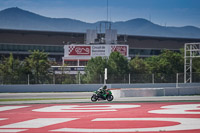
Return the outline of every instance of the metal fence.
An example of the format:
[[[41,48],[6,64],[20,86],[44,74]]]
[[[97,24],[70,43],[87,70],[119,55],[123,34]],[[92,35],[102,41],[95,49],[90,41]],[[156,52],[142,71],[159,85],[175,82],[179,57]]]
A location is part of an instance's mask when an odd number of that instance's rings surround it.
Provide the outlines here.
[[[179,84],[180,83],[184,83],[184,75],[183,73],[171,74],[164,74],[160,73],[154,74],[127,74],[121,75],[109,74],[107,79],[105,82],[104,78],[104,75],[96,75],[95,77],[91,77],[89,81],[87,77],[87,76],[79,73],[79,74],[74,75],[66,74],[55,74],[41,75],[37,76],[29,75],[9,76],[9,75],[4,76],[0,76],[0,84],[103,84],[106,82],[108,84],[126,84],[145,83],[153,83],[151,84],[158,83],[175,83]],[[192,83],[200,83],[200,73],[193,73],[192,79]]]

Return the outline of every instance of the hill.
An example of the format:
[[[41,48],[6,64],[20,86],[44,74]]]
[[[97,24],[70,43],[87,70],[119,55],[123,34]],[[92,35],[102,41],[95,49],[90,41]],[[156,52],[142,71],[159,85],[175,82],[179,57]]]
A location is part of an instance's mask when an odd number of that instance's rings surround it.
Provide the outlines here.
[[[86,29],[96,29],[96,27],[98,27],[100,22],[92,23],[88,23],[68,18],[51,18],[43,16],[15,7],[16,8],[10,8],[0,11],[0,28],[11,29],[36,30],[55,31],[76,32],[86,32]],[[195,26],[175,27],[167,27],[158,25],[151,22],[145,19],[139,18],[136,19],[134,19],[126,21],[116,22],[112,22],[112,27],[113,29],[117,29],[119,34],[137,35],[148,36],[173,37],[192,38],[200,38],[200,28],[194,27]]]

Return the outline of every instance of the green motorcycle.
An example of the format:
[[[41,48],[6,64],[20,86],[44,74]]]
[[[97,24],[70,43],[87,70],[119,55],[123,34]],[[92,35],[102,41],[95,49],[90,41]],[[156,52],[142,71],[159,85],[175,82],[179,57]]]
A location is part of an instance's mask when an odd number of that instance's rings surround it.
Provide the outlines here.
[[[94,91],[94,93],[91,98],[92,103],[93,102],[96,102],[98,100],[103,100],[112,101],[114,98],[114,96],[113,96],[111,91],[108,89],[106,89],[105,92],[101,91]]]

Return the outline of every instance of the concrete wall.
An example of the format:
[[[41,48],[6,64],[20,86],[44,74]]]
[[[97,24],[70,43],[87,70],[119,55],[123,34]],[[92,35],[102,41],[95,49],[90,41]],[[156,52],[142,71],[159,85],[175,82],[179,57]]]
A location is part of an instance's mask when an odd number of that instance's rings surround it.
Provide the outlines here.
[[[141,84],[111,84],[112,88],[161,88],[172,87],[176,87],[176,83],[156,83],[154,84],[150,83],[145,83]],[[200,88],[200,83],[191,83],[183,84],[185,83],[180,83],[179,82],[178,87],[190,87],[195,86],[193,87],[199,86]]]
[[[200,86],[195,86],[197,87],[187,87],[177,88],[173,87],[167,88],[132,88],[134,89],[128,88],[124,89],[122,88],[123,89],[118,89],[112,90],[112,92],[115,98],[126,97],[146,97],[163,96],[175,96],[192,95],[200,95]]]
[[[0,85],[0,93],[5,92],[67,92],[74,91],[72,92],[85,91],[94,91],[98,89],[98,88],[102,86],[102,84],[38,84],[36,85]],[[108,88],[152,88],[169,87],[175,87],[176,85],[172,83],[173,84],[169,83],[170,84],[107,84]]]
[[[50,84],[48,84],[43,85],[0,85],[0,93],[13,92],[75,92],[90,91],[94,91],[98,89],[98,88],[102,86],[101,84],[82,84],[80,85],[76,84],[64,85],[58,84],[54,85]]]
[[[171,83],[169,84],[107,84],[108,88],[115,88],[115,90],[111,90],[116,98],[119,97],[137,97],[146,96],[144,97],[153,96],[169,96],[188,95],[199,95],[200,93],[200,83],[184,84],[179,84],[179,88],[175,88],[176,84]],[[47,84],[43,85],[0,85],[0,93],[6,93],[25,92],[75,92],[94,91],[98,89],[98,88],[102,86],[102,84],[72,84],[66,85],[56,84],[54,85],[50,84]]]
[[[163,96],[164,94],[163,88],[141,88],[139,89],[131,89],[121,90],[121,97],[146,97],[159,96]]]

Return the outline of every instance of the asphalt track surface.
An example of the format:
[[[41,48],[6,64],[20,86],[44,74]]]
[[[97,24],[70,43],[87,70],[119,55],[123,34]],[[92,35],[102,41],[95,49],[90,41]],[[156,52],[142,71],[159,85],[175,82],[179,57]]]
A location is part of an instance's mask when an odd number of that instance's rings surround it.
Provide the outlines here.
[[[40,94],[34,93],[19,94],[11,93],[0,94],[0,98],[13,98],[18,99],[27,98],[39,98],[37,97],[44,98],[50,98],[48,97],[54,98],[63,95],[63,97],[70,95],[74,99],[59,100],[51,100],[29,101],[15,101],[1,102],[0,109],[0,133],[76,133],[89,133],[93,132],[102,133],[112,133],[116,132],[123,133],[132,132],[139,133],[156,133],[160,132],[167,133],[200,133],[200,96],[185,96],[163,97],[136,97],[120,98],[116,99],[112,102],[101,101],[95,102],[90,102],[91,91],[86,93],[44,93]]]
[[[119,132],[120,133],[134,132],[149,133],[156,133],[160,132],[169,133],[200,133],[200,102],[158,102],[144,103],[138,102],[140,103],[84,103],[62,104],[36,104],[14,105],[0,105],[0,132],[5,133],[58,133],[79,133],[81,132],[86,133],[90,132],[109,133]]]
[[[0,105],[13,104],[35,104],[54,103],[78,103],[91,103],[90,98],[92,96],[92,92],[64,92],[62,93],[0,93],[0,100],[3,99],[36,99],[41,98],[44,100],[38,100],[20,101],[0,101]],[[132,97],[118,98],[114,98],[113,102],[156,102],[163,101],[167,102],[174,101],[195,101],[200,102],[200,96],[162,96],[158,97]],[[46,100],[44,99],[48,99],[49,98],[67,98],[65,99],[60,99]],[[105,101],[98,101],[101,102],[107,102]]]
[[[47,92],[43,93],[44,92],[40,93],[0,93],[0,99],[19,99],[34,98],[89,98],[92,94],[92,92],[61,92],[55,93],[57,92],[45,93]]]

